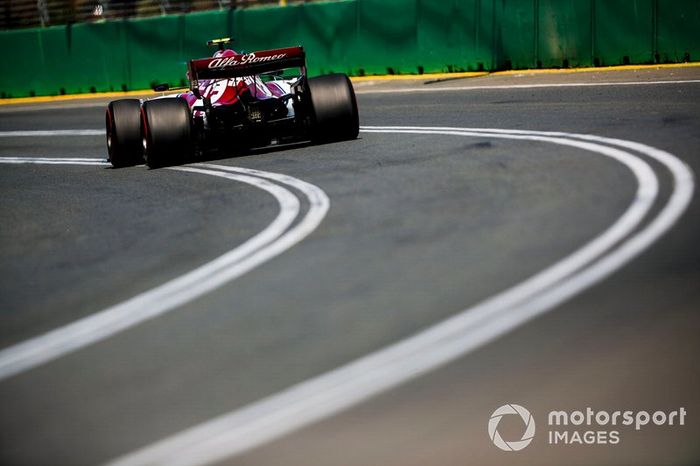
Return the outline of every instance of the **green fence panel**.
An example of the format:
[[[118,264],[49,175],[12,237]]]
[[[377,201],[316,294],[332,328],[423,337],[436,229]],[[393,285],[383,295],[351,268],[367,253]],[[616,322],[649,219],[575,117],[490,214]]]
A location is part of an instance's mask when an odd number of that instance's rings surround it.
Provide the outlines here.
[[[404,72],[411,73],[417,73],[416,53],[417,49],[417,5],[415,0],[359,0],[357,14],[357,39],[354,43],[355,51],[353,55],[356,60],[357,72],[361,74],[392,74]]]
[[[342,72],[350,74],[356,74],[358,66],[353,70],[353,64],[361,63],[361,54],[357,52],[357,25],[358,9],[356,0],[333,3],[313,3],[305,5],[299,7],[299,24],[297,30],[299,34],[296,42],[304,47],[307,54],[307,65],[309,74],[314,75],[336,72]]]
[[[41,34],[41,38],[44,61],[43,67],[50,79],[41,84],[44,90],[53,95],[58,94],[63,90],[67,93],[82,92],[89,92],[89,86],[85,88],[85,81],[94,74],[85,68],[76,69],[71,54],[74,45],[73,36],[73,31],[71,27],[53,27],[47,29]]]
[[[479,0],[475,2],[473,14],[467,18],[466,26],[470,32],[470,36],[472,39],[469,44],[468,53],[473,65],[469,68],[473,71],[490,70],[496,69],[496,58],[493,45],[496,39],[497,28],[496,19],[496,1],[492,0]]]
[[[218,48],[205,45],[207,41],[215,38],[232,37],[235,42],[229,46],[235,48],[237,44],[235,41],[236,37],[232,30],[234,9],[229,12],[211,11],[205,12],[191,13],[183,16],[184,20],[184,35],[180,52],[180,60],[184,62],[193,58],[200,58],[211,56]]]
[[[0,46],[5,56],[2,62],[2,67],[0,75],[0,96],[4,98],[9,97],[23,97],[31,94],[42,95],[46,93],[45,85],[46,77],[46,71],[44,67],[44,55],[42,45],[42,37],[43,31],[39,29],[26,29],[28,30],[7,31],[0,34]]]
[[[186,83],[186,60],[210,55],[214,51],[204,44],[208,39],[230,35],[237,40],[232,46],[240,52],[302,44],[306,48],[309,73],[313,75],[331,72],[343,72],[354,75],[576,66],[685,61],[700,58],[700,1],[696,0],[426,0],[343,0],[288,6],[215,11],[130,20],[125,20],[0,32],[0,45],[5,54],[0,75],[0,95],[6,97],[118,90],[144,89],[163,81],[175,86]]]
[[[662,63],[700,60],[700,0],[677,0],[673,2],[657,0],[657,22],[657,53],[655,57],[656,61]]]
[[[496,69],[525,68],[534,68],[536,64],[535,56],[536,46],[536,27],[537,21],[535,10],[536,0],[502,0],[496,2],[494,14],[495,24],[494,39],[492,47],[493,57],[492,67]]]
[[[124,41],[123,25],[119,21],[101,24],[78,24],[65,28],[65,41],[62,45],[60,40],[51,41],[53,48],[60,52],[55,55],[47,54],[46,68],[53,71],[60,70],[60,79],[55,79],[54,84],[59,84],[59,90],[64,89],[70,93],[121,90],[121,85],[127,69],[127,58],[124,49],[121,45]],[[66,57],[62,57],[65,48]]]
[[[209,39],[232,36],[232,15],[227,12],[214,11],[156,18],[125,23],[126,29],[126,50],[128,50],[128,88],[133,89],[150,87],[155,83],[166,82],[173,86],[186,85],[187,62],[191,59],[211,56],[216,49],[205,44]]]
[[[41,32],[40,39],[40,45],[43,61],[41,66],[46,76],[50,76],[51,80],[45,80],[41,85],[43,93],[58,94],[60,87],[69,93],[81,86],[77,85],[80,78],[76,72],[72,67],[69,54],[71,33],[68,28],[60,27],[53,27]],[[71,75],[75,75],[76,81],[72,85],[65,89],[66,83],[71,81]]]
[[[593,62],[592,19],[591,0],[540,0],[536,6],[538,22],[537,27],[536,59],[538,68],[567,67],[571,66],[576,67],[591,66]]]
[[[595,12],[594,27],[594,60],[596,65],[605,66],[635,63],[652,63],[654,59],[652,50],[654,42],[653,11],[653,0],[595,0],[594,5]],[[675,8],[675,2],[668,1],[665,8]]]
[[[459,69],[466,66],[466,59],[464,51],[469,45],[465,37],[465,26],[467,19],[462,8],[453,0],[447,0],[440,2],[425,0],[417,0],[417,51],[416,64],[418,71],[431,72],[439,72],[446,71],[450,68]],[[469,1],[459,3],[475,3]]]
[[[430,72],[472,71],[490,69],[492,57],[491,46],[493,39],[493,0],[449,0],[442,2],[436,2],[429,0],[418,0],[418,27],[417,31],[418,49],[417,63],[421,70]]]
[[[186,59],[182,54],[185,24],[185,19],[183,15],[144,19],[136,21],[128,21],[124,23],[127,38],[126,45],[129,63],[127,79],[127,85],[129,89],[146,89],[162,81],[177,85],[186,73]]]
[[[239,51],[251,51],[276,48],[299,44],[300,32],[298,32],[300,8],[296,6],[286,8],[270,7],[264,7],[239,11],[234,16],[234,36],[238,37],[237,47]]]

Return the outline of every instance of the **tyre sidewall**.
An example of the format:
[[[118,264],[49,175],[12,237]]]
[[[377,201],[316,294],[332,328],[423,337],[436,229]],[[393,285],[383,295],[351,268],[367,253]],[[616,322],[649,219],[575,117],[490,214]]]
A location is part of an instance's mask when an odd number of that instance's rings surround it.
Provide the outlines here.
[[[146,150],[146,164],[152,168],[184,163],[192,156],[192,134],[190,109],[186,101],[179,98],[168,98],[166,99],[156,99],[145,102],[142,108],[142,118],[144,122],[144,135]]]
[[[124,167],[143,163],[143,154],[142,129],[140,113],[141,105],[139,99],[120,99],[109,103],[106,112],[106,126],[108,153],[109,160],[114,167]]]
[[[359,131],[359,116],[356,98],[352,84],[347,76],[343,74],[330,74],[309,79],[309,88],[313,118],[312,139],[323,142],[346,140],[357,138]]]

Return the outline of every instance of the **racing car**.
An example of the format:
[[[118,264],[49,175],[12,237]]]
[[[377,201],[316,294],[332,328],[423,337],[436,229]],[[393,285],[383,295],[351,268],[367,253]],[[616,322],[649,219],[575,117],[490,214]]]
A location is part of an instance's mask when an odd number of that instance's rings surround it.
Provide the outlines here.
[[[218,49],[212,57],[189,60],[187,68],[189,85],[185,93],[165,94],[148,100],[122,99],[109,102],[106,112],[106,130],[109,161],[116,168],[146,163],[151,168],[184,163],[215,151],[241,152],[251,148],[297,141],[332,142],[357,138],[359,130],[358,108],[352,84],[346,74],[331,74],[307,78],[305,51],[300,46],[244,53],[239,53],[224,47],[231,39],[226,38],[209,41],[209,45],[217,45]],[[171,90],[167,84],[156,86],[157,91]]]

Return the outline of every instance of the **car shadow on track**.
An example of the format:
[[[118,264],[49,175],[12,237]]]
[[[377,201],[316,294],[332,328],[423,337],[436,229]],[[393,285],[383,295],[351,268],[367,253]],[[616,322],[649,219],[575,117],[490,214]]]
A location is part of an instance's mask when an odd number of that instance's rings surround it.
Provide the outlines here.
[[[146,166],[147,170],[157,170],[163,168],[174,167],[192,164],[210,162],[271,154],[281,152],[285,152],[290,153],[294,151],[308,148],[314,146],[322,146],[330,144],[342,143],[348,141],[326,142],[300,141],[291,142],[275,144],[267,146],[243,149],[228,150],[224,149],[219,149],[194,156],[186,160],[176,161],[172,163],[152,167]],[[132,167],[135,166],[145,166],[142,164],[137,165],[121,166],[115,167],[110,165],[103,168],[111,170]],[[363,138],[359,137],[354,140],[360,140]]]
[[[220,149],[202,154],[182,162],[156,167],[146,167],[150,170],[158,170],[156,169],[199,163],[203,163],[224,160],[256,156],[281,152],[291,152],[315,146],[319,146],[331,144],[335,144],[335,142],[296,141],[271,145],[267,146],[243,149],[231,150]],[[355,140],[361,140],[360,136]],[[348,142],[346,141],[337,141],[340,142]]]

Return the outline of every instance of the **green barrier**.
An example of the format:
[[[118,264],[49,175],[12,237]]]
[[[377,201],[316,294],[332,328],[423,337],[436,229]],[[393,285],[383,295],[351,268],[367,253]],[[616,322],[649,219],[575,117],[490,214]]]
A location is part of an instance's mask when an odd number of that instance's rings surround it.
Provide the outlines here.
[[[182,54],[185,26],[185,16],[169,16],[171,17],[151,18],[140,21],[132,21],[124,22],[128,57],[128,69],[129,73],[127,81],[130,88],[142,89],[150,87],[160,81],[167,82],[178,81],[185,71],[185,59]],[[146,66],[138,66],[142,63]]]
[[[400,71],[417,72],[414,65],[417,46],[417,15],[416,2],[406,1],[399,1],[389,2],[381,0],[365,0],[358,2],[357,15],[357,35],[353,44],[354,56],[358,74],[393,74]]]
[[[416,62],[418,72],[433,71],[478,71],[494,68],[492,51],[493,37],[493,10],[492,3],[475,0],[436,2],[429,0],[419,0],[418,5],[418,22],[417,33],[419,52]]]
[[[593,65],[593,15],[592,0],[539,0],[537,7],[537,24],[536,61],[535,65],[537,68],[568,67],[584,67]]]
[[[0,77],[0,97],[5,97],[30,95],[30,90],[36,89],[41,91],[45,85],[47,73],[44,66],[45,62],[42,43],[44,32],[40,30],[32,29],[4,32],[0,36],[0,49],[4,50],[6,55],[3,61]]]
[[[502,69],[535,68],[535,49],[537,21],[536,14],[536,0],[524,1],[500,2],[496,10],[496,28],[493,48],[494,52],[495,68]]]
[[[596,15],[594,28],[595,34],[594,58],[595,64],[600,66],[635,63],[653,63],[653,21],[652,17],[654,0],[646,0],[614,1],[604,0],[595,0],[594,7]],[[675,2],[667,2],[675,7]]]
[[[676,0],[677,8],[662,7],[665,3],[657,0],[656,17],[656,39],[655,62],[669,63],[695,60],[700,60],[700,1],[694,0]]]
[[[306,50],[310,75],[337,72],[359,75],[464,71],[677,62],[700,58],[700,0],[438,0],[344,0],[288,6],[202,12],[188,14],[0,32],[0,46],[4,52],[0,86],[1,97],[144,89],[163,81],[175,86],[186,83],[186,61],[213,53],[204,43],[212,37],[234,36],[234,49],[248,51],[302,44]]]
[[[299,9],[299,21],[298,30],[304,33],[304,37],[296,37],[293,42],[304,46],[307,53],[307,65],[311,74],[324,74],[334,72],[345,72],[351,74],[358,74],[357,69],[353,70],[354,64],[362,63],[363,53],[359,51],[355,45],[357,41],[357,24],[358,6],[356,1],[333,3],[311,3]]]

